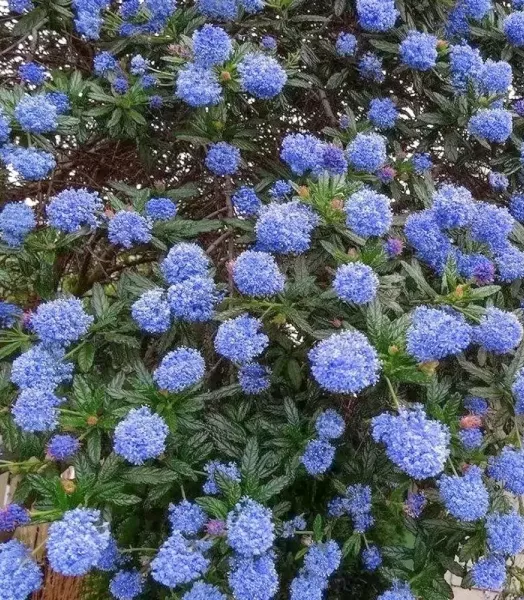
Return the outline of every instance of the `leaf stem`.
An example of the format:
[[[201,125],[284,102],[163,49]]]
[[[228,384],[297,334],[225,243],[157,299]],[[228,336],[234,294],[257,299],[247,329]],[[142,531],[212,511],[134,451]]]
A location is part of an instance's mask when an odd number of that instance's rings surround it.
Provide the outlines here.
[[[399,413],[401,411],[401,407],[396,393],[390,380],[386,375],[385,379],[387,383],[393,402],[396,408]]]
[[[522,442],[519,430],[517,418],[515,418],[515,430],[517,439],[519,446],[522,450],[522,447],[523,449]]]

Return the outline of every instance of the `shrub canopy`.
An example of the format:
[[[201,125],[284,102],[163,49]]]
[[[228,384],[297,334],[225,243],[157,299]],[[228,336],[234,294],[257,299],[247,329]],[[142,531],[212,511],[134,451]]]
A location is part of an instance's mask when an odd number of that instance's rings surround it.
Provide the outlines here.
[[[65,576],[85,576],[88,598],[199,600],[452,599],[447,572],[462,577],[463,586],[503,592],[505,599],[524,595],[524,573],[513,558],[524,549],[522,415],[524,411],[524,352],[521,299],[524,270],[523,129],[524,3],[483,0],[122,0],[8,0],[0,24],[3,83],[0,89],[0,401],[1,469],[19,476],[13,502],[0,511],[0,595],[7,600],[23,600],[43,585],[43,566]],[[50,522],[44,561],[39,564],[16,536],[17,527]]]

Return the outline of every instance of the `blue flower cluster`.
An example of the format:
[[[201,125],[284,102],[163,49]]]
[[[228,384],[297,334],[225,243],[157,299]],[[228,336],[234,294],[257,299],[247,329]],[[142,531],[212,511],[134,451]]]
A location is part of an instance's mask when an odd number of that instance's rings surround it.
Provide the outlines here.
[[[56,107],[58,115],[65,114],[71,110],[71,103],[68,95],[63,92],[55,91],[46,93],[46,98]]]
[[[239,149],[237,147],[226,142],[219,142],[210,145],[206,154],[205,163],[206,167],[215,175],[222,176],[232,175],[236,173],[240,165],[241,158]]]
[[[28,148],[12,145],[7,145],[0,148],[0,159],[7,165],[11,167],[24,179],[31,181],[36,181],[44,179],[56,167],[56,161],[53,155],[48,152],[34,148]]]
[[[192,38],[193,42],[193,50],[196,64],[201,67],[207,68],[224,63],[229,57],[233,50],[232,42],[228,34],[222,28],[207,24],[199,30],[195,31]]]
[[[524,46],[524,11],[515,11],[508,15],[508,16],[503,23],[503,30],[510,44],[517,47],[521,47]]]
[[[349,33],[342,32],[338,35],[335,46],[337,54],[344,57],[354,56],[357,46],[357,40],[355,36]]]
[[[492,307],[487,309],[486,313],[477,327],[474,328],[474,340],[488,351],[498,354],[503,354],[509,352],[517,347],[521,341],[524,333],[524,329],[518,319],[514,314]]]
[[[387,455],[392,462],[404,472],[416,479],[424,479],[435,476],[441,473],[449,454],[450,433],[448,427],[439,421],[428,419],[423,407],[419,405],[414,405],[408,409],[402,409],[398,415],[384,413],[372,419],[372,436],[375,441],[384,443]]]
[[[448,310],[420,306],[415,309],[410,326],[407,331],[407,351],[420,363],[440,360],[448,356],[458,354],[467,348],[472,340],[473,330],[461,314]]]
[[[238,256],[234,263],[232,271],[235,284],[242,294],[253,297],[266,297],[275,295],[283,291],[285,282],[285,278],[280,271],[275,260],[270,254],[263,252],[247,250]]]
[[[60,299],[48,302],[40,305],[32,316],[30,321],[31,327],[43,343],[53,346],[66,346],[80,339],[88,330],[90,326],[94,321],[94,318],[86,313],[80,300],[76,298]]]
[[[109,0],[73,0],[72,5],[75,13],[74,24],[77,32],[89,40],[98,40],[99,38],[103,22],[102,13],[104,9],[108,8],[109,4]]]
[[[388,98],[382,99],[376,98],[371,101],[367,116],[367,117],[376,128],[381,130],[394,128],[398,115],[398,111],[395,102]]]
[[[275,539],[274,526],[272,520],[272,515],[271,511],[252,499],[245,498],[240,501],[228,515],[227,520],[227,541],[230,547],[239,555],[245,558],[259,556],[265,554],[272,546]]]
[[[382,59],[377,54],[370,52],[368,52],[362,56],[358,64],[358,70],[361,77],[366,80],[376,83],[380,83],[384,82],[385,78]]]
[[[181,585],[190,583],[200,578],[208,569],[210,565],[210,561],[204,554],[204,550],[200,548],[198,542],[186,539],[180,532],[174,531],[166,541],[161,546],[155,557],[151,562],[151,574],[154,580],[164,585],[169,588],[173,589]]]
[[[465,187],[446,184],[440,187],[433,196],[433,200],[432,213],[438,226],[442,229],[446,229],[464,227],[469,226],[474,216],[475,206],[473,198],[470,192]]]
[[[436,65],[437,55],[437,38],[432,35],[412,30],[408,32],[407,37],[400,43],[400,57],[403,64],[413,69],[421,71],[427,71]]]
[[[165,297],[164,290],[159,288],[148,291],[141,295],[139,299],[133,303],[131,310],[132,317],[141,329],[149,333],[157,334],[166,332],[171,327],[171,312],[170,307]]]
[[[238,374],[238,380],[243,392],[247,394],[258,394],[268,389],[271,383],[271,371],[268,367],[255,363],[248,363],[240,367]]]
[[[177,79],[175,92],[176,96],[187,104],[192,107],[212,106],[218,104],[222,98],[222,88],[219,82],[217,74],[213,71],[193,64],[189,64],[184,68],[179,71]]]
[[[488,176],[488,180],[490,185],[493,190],[498,191],[505,191],[509,186],[509,179],[502,173],[490,172]]]
[[[484,590],[501,591],[506,580],[506,566],[504,557],[493,555],[490,556],[481,558],[471,567],[471,575],[473,583],[479,589]]]
[[[9,246],[17,248],[22,245],[26,237],[36,226],[36,219],[33,209],[28,205],[22,202],[18,203],[7,203],[0,213],[0,239]]]
[[[323,543],[318,542],[310,546],[304,558],[304,565],[299,574],[291,583],[291,591],[290,600],[297,600],[313,598],[322,598],[322,593],[328,584],[328,579],[338,568],[342,559],[342,553],[337,543],[333,539]]]
[[[398,17],[399,13],[395,6],[394,0],[357,0],[356,7],[359,25],[366,31],[375,32],[384,32],[393,28]]]
[[[165,444],[169,429],[163,418],[151,411],[149,407],[144,406],[130,410],[126,417],[118,423],[114,431],[114,452],[123,457],[129,462],[136,465],[141,465],[147,460],[159,456],[165,449]]]
[[[441,498],[447,510],[458,520],[468,522],[475,521],[483,518],[487,513],[489,506],[489,496],[488,491],[482,480],[482,473],[479,467],[475,466],[470,466],[463,477],[455,476],[442,475],[438,483]]]
[[[75,189],[70,188],[64,190],[52,198],[46,209],[49,224],[57,229],[66,233],[72,233],[84,226],[91,228],[97,227],[98,222],[96,213],[102,209],[102,202],[97,192],[90,192],[84,188]]]
[[[326,440],[339,438],[343,435],[345,428],[345,424],[344,420],[338,412],[332,409],[327,409],[318,416],[315,422],[315,429],[319,437]]]
[[[53,132],[58,126],[58,112],[56,106],[50,101],[44,93],[36,96],[25,95],[16,105],[14,114],[23,131],[38,134]]]
[[[27,83],[35,85],[42,85],[45,81],[47,76],[47,72],[45,67],[34,62],[30,60],[30,62],[23,63],[19,66],[18,70],[18,74],[21,81]]]
[[[482,430],[479,428],[471,428],[469,429],[464,429],[459,432],[459,438],[464,449],[468,451],[478,448],[482,445],[484,437]]]
[[[184,500],[177,505],[169,504],[169,514],[168,519],[173,529],[183,534],[192,535],[198,534],[202,529],[207,519],[206,513],[197,504]]]
[[[144,585],[143,582],[143,578],[139,571],[135,570],[130,571],[118,571],[111,580],[109,586],[109,590],[114,597],[118,600],[133,600],[142,593]]]
[[[362,561],[364,568],[368,571],[374,571],[380,567],[383,561],[381,552],[379,548],[375,545],[371,545],[362,551]]]
[[[218,353],[233,362],[240,364],[249,363],[263,352],[269,344],[269,339],[266,334],[259,331],[262,326],[262,321],[247,314],[244,314],[237,317],[227,320],[220,325],[217,331],[214,342],[215,348]]]
[[[0,300],[0,329],[12,327],[18,320],[22,315],[22,311],[19,307],[14,304]]]
[[[57,434],[50,439],[47,446],[47,455],[54,460],[61,461],[68,460],[76,454],[80,447],[80,443],[78,439],[68,434]]]
[[[190,243],[182,242],[172,247],[165,258],[160,265],[162,273],[167,282],[172,285],[185,281],[196,276],[203,276],[207,274],[210,264],[210,260],[200,246],[194,243]]]
[[[287,81],[287,75],[285,71],[275,58],[262,53],[248,53],[241,61],[237,67],[240,79],[241,88],[245,91],[260,99],[270,99],[275,97],[281,92]]]
[[[375,236],[381,236],[387,233],[391,226],[393,215],[390,205],[390,199],[384,195],[367,188],[363,189],[351,195],[347,200],[345,204],[346,222],[347,227],[360,236],[365,238]]]
[[[189,591],[182,596],[182,600],[227,600],[226,596],[220,592],[220,591],[216,586],[209,584],[201,582],[196,582]]]
[[[106,51],[101,52],[96,54],[93,60],[93,67],[94,73],[100,76],[104,76],[113,71],[116,71],[118,67],[118,63],[114,56],[110,52]]]
[[[524,451],[507,446],[505,446],[499,455],[490,458],[488,465],[488,475],[492,478],[501,482],[505,489],[516,495],[520,495],[524,494]]]
[[[70,380],[73,372],[73,363],[63,362],[65,351],[55,346],[48,347],[38,344],[29,349],[14,360],[12,364],[11,375],[11,381],[17,385],[20,389],[35,388],[53,390],[62,383]]]
[[[153,220],[160,221],[167,221],[175,217],[177,213],[177,206],[175,202],[169,198],[163,198],[159,197],[157,198],[153,198],[147,201],[145,207],[145,214]]]
[[[263,9],[264,5],[263,0],[197,0],[197,8],[203,15],[209,18],[230,21],[234,20],[238,17],[238,13],[242,10],[250,14],[257,13]]]
[[[49,528],[47,542],[47,555],[52,569],[58,573],[67,576],[82,576],[89,572],[98,562],[104,549],[108,546],[110,536],[107,524],[102,522],[100,511],[84,508],[77,508],[65,512],[61,520],[52,523]]]
[[[451,76],[451,81],[453,86],[457,92],[466,92],[470,84],[475,85],[479,73],[484,65],[479,50],[470,46],[466,43],[451,46],[449,56]]]
[[[479,109],[476,114],[471,117],[468,126],[469,133],[477,137],[493,143],[504,143],[510,136],[513,130],[512,121],[512,116],[510,112],[504,109],[495,108],[491,109]]]
[[[347,331],[338,334],[334,334],[318,343],[308,354],[313,376],[321,387],[333,393],[357,393],[378,381],[381,364],[376,351],[371,345],[365,335],[357,331]]]
[[[488,58],[478,76],[478,80],[481,93],[485,95],[501,95],[506,93],[512,85],[513,77],[511,65],[505,61],[494,61]]]
[[[275,595],[278,589],[278,577],[275,566],[275,559],[272,553],[268,553],[253,558],[233,557],[230,562],[230,570],[228,576],[228,582],[235,600],[271,600]]]
[[[203,377],[205,373],[205,365],[203,357],[199,351],[191,348],[181,347],[172,351],[165,355],[157,369],[154,371],[153,378],[160,389],[175,393],[182,391],[197,384]]]
[[[352,302],[359,305],[371,302],[376,296],[379,284],[379,279],[371,267],[358,261],[344,265],[337,269],[333,283],[333,287],[338,297],[347,302]]]
[[[177,319],[190,322],[204,322],[210,320],[213,314],[214,309],[219,299],[217,288],[213,280],[207,274],[204,276],[195,276],[170,286],[167,292],[167,299],[172,315]]]
[[[514,409],[516,415],[524,415],[524,369],[520,369],[517,373],[514,380],[512,387],[512,392],[516,400],[515,404]]]
[[[381,135],[374,133],[358,133],[351,143],[347,146],[347,155],[350,165],[357,171],[373,173],[385,165],[387,159],[386,142],[385,138]]]
[[[238,216],[247,217],[256,216],[259,212],[262,206],[261,201],[253,187],[247,186],[242,186],[232,195],[232,203],[235,211]]]
[[[293,192],[293,188],[289,182],[285,180],[276,180],[269,190],[269,193],[272,198],[276,200],[283,200]],[[315,169],[319,167],[317,166]]]
[[[24,544],[18,540],[14,539],[0,544],[0,588],[4,597],[8,600],[23,600],[30,596],[33,592],[37,592],[41,588],[43,581],[43,574],[41,569],[31,555],[31,550]]]
[[[28,510],[24,507],[15,503],[11,503],[0,509],[0,532],[13,532],[18,527],[22,527],[30,523],[31,517]]]
[[[273,202],[264,206],[260,210],[258,219],[255,226],[255,230],[258,250],[280,254],[300,254],[308,250],[311,244],[311,235],[319,220],[317,216],[310,207],[298,200],[284,203]]]
[[[136,245],[149,243],[152,238],[150,221],[137,213],[133,211],[121,210],[109,221],[108,228],[108,235],[109,241],[113,244],[124,248],[129,249]]]
[[[289,134],[284,137],[281,146],[280,157],[282,161],[286,163],[294,174],[300,176],[311,170],[315,170],[317,166],[321,163],[320,155],[322,147],[322,142],[317,138],[310,134],[298,134]]]
[[[391,589],[385,592],[378,597],[377,600],[417,600],[413,594],[410,589],[409,584],[402,582],[397,581],[393,585]]]
[[[524,548],[524,517],[515,512],[506,514],[500,513],[494,513],[489,515],[486,520],[487,545],[490,552],[506,556],[513,556],[521,552]]]
[[[308,442],[300,460],[309,474],[315,476],[325,473],[332,465],[335,455],[335,447],[329,442],[324,439],[315,439]]]
[[[12,413],[14,421],[18,427],[24,431],[29,432],[43,432],[52,430],[58,425],[58,414],[57,407],[65,400],[55,395],[51,390],[43,388],[28,388],[22,390],[12,408]]]

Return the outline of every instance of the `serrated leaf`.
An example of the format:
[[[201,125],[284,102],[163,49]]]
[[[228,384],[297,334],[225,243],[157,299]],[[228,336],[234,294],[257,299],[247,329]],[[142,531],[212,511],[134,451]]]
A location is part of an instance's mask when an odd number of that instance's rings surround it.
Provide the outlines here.
[[[101,494],[99,497],[100,500],[103,500],[110,504],[118,506],[130,506],[141,503],[143,499],[138,496],[132,494],[118,493],[112,493],[104,497]]]
[[[124,479],[130,483],[155,485],[168,483],[178,481],[179,479],[179,475],[167,469],[145,466],[137,466],[130,469],[123,475]]]
[[[227,504],[221,500],[217,498],[206,496],[208,497],[200,497],[195,500],[198,505],[209,515],[217,519],[226,520],[229,510]]]
[[[95,352],[95,347],[93,343],[87,342],[82,346],[77,355],[77,361],[80,369],[83,373],[87,373],[92,367],[94,362]]]
[[[257,494],[257,498],[262,502],[266,502],[274,496],[278,494],[290,484],[290,479],[286,476],[281,476],[273,479],[269,482],[261,486]]]
[[[241,471],[243,476],[247,478],[254,479],[257,477],[257,469],[259,458],[258,442],[257,442],[256,438],[252,437],[247,442],[241,461]]]

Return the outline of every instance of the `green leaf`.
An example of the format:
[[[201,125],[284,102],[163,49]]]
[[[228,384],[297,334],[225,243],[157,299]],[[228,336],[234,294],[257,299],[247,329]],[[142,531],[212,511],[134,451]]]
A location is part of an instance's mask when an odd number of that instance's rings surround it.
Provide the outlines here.
[[[316,515],[313,525],[314,540],[318,542],[322,541],[323,535],[323,523],[322,516],[319,514]]]
[[[259,458],[258,441],[253,437],[248,440],[241,461],[241,472],[244,477],[253,479],[257,477],[257,467]]]
[[[92,343],[88,342],[83,345],[78,353],[77,357],[77,361],[81,371],[86,374],[92,367],[94,362],[95,352],[95,347]]]
[[[101,482],[109,481],[115,477],[118,473],[120,469],[124,464],[122,459],[116,454],[112,451],[105,459],[102,465],[98,474],[98,481]]]
[[[291,483],[289,477],[285,476],[282,476],[274,478],[267,483],[261,486],[257,494],[258,499],[262,502],[266,502],[274,496],[278,494],[287,487]]]
[[[370,39],[370,43],[376,48],[385,52],[393,54],[399,54],[399,48],[398,44],[396,44],[377,39]]]
[[[26,34],[30,32],[34,29],[37,29],[47,21],[46,9],[42,7],[37,7],[21,17],[19,19],[14,26],[11,32],[13,37],[18,37]]]
[[[413,279],[417,284],[422,291],[426,292],[426,294],[432,298],[434,298],[438,295],[436,291],[428,284],[423,274],[420,266],[418,262],[414,261],[410,264],[402,260],[402,265],[407,272]]]
[[[95,464],[100,462],[101,456],[101,447],[102,437],[100,429],[94,429],[87,438],[87,452],[90,459]]]
[[[293,358],[287,361],[287,375],[290,382],[294,389],[298,391],[301,387],[302,383],[302,375],[301,368],[299,362]]]
[[[288,423],[296,427],[300,427],[301,420],[300,419],[300,414],[295,404],[291,398],[286,398],[284,401],[284,409]]]
[[[109,493],[105,498],[103,494],[99,496],[99,499],[105,501],[110,504],[118,506],[131,506],[142,502],[142,498],[138,496],[130,494],[120,493]]]
[[[196,503],[202,508],[211,516],[217,519],[225,520],[229,512],[227,504],[221,500],[217,498],[207,496],[207,497],[196,498]]]
[[[91,290],[91,305],[97,317],[101,317],[106,311],[109,307],[109,302],[103,288],[99,283],[95,283]]]
[[[343,557],[355,557],[359,555],[361,546],[361,536],[357,533],[353,533],[345,542],[342,549],[342,553]]]
[[[124,475],[124,479],[130,483],[155,485],[168,483],[178,481],[179,479],[179,475],[167,469],[158,468],[146,466],[138,466],[132,468],[126,473]]]

